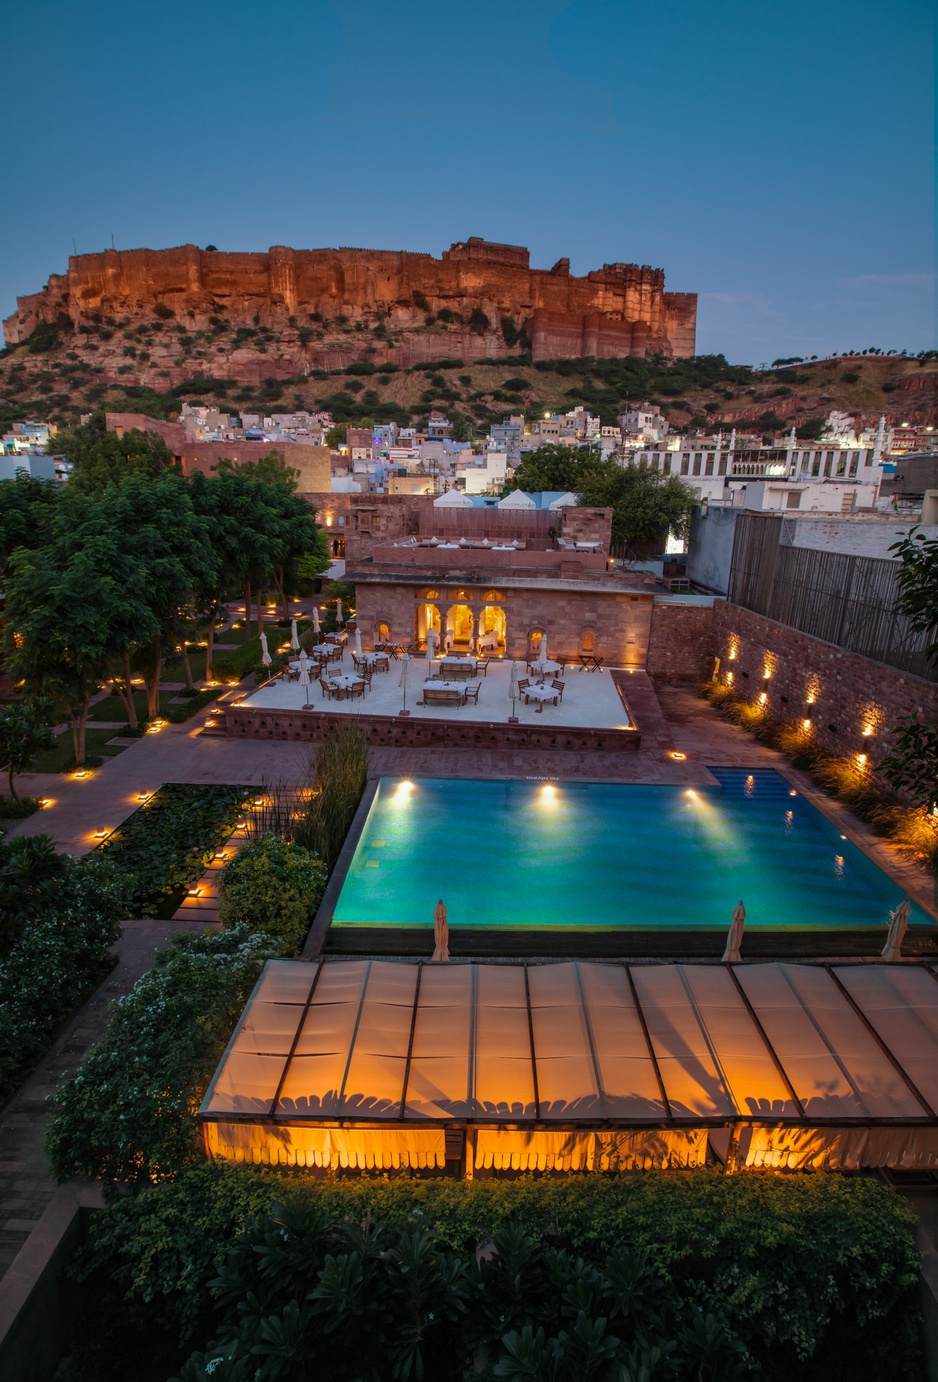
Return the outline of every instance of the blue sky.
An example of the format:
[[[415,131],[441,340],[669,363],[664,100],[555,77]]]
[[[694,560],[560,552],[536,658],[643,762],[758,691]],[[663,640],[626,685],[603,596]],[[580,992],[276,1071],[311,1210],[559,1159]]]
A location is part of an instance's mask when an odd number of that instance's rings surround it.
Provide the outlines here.
[[[741,0],[476,0],[468,6],[422,0],[206,0],[139,5],[122,0],[38,1],[7,11],[3,26],[11,87],[0,156],[6,205],[0,225],[0,313],[8,315],[18,293],[34,292],[78,251],[190,243],[233,250],[342,245],[438,252],[471,234],[530,246],[536,268],[568,255],[575,274],[621,259],[663,267],[669,289],[699,292],[698,349],[744,362],[870,346],[916,350],[934,345],[933,92],[931,13],[927,0],[790,0],[743,4]]]

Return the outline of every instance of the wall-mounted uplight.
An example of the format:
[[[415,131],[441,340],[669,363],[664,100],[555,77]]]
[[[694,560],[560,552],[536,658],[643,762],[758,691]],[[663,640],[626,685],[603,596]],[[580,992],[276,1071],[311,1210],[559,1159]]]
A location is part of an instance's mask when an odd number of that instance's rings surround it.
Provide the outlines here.
[[[872,736],[875,732],[875,726],[871,724],[867,724],[863,729],[862,733],[863,737],[868,737]]]
[[[811,718],[806,718],[802,720],[802,729],[806,732],[810,731],[812,724]]]
[[[857,753],[857,763],[860,768],[864,768],[867,764],[868,759],[866,753]]]
[[[768,697],[767,692],[763,691],[758,698],[759,703],[764,706],[767,702]]]

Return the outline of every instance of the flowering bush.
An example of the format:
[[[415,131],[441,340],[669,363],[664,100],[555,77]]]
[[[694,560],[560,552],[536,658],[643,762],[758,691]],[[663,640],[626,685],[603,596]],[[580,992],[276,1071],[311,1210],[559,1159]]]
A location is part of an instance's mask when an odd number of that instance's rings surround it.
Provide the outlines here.
[[[241,925],[279,940],[289,954],[301,950],[312,917],[324,893],[327,877],[325,866],[315,854],[299,845],[288,842],[273,834],[265,834],[243,847],[223,871],[219,887],[218,918],[226,927]]]
[[[393,1348],[421,1334],[435,1354],[434,1331],[451,1339],[452,1285],[462,1300],[450,1368],[424,1368],[426,1378],[458,1378],[470,1345],[485,1379],[508,1357],[525,1356],[542,1328],[544,1350],[561,1349],[556,1368],[495,1375],[563,1379],[642,1377],[631,1358],[635,1323],[644,1318],[650,1347],[660,1343],[646,1308],[668,1314],[671,1340],[711,1315],[713,1356],[699,1372],[699,1354],[665,1356],[643,1376],[727,1382],[741,1354],[729,1342],[741,1338],[752,1357],[754,1375],[782,1382],[904,1382],[921,1375],[914,1216],[898,1194],[875,1180],[819,1173],[805,1176],[724,1175],[712,1170],[675,1174],[525,1176],[469,1182],[401,1177],[312,1178],[308,1172],[206,1164],[186,1170],[174,1181],[115,1202],[95,1221],[82,1269],[99,1314],[88,1320],[89,1335],[104,1336],[112,1367],[115,1321],[128,1324],[128,1345],[139,1349],[140,1329],[158,1346],[176,1342],[205,1351],[210,1337],[225,1340],[216,1353],[238,1354],[239,1362],[218,1364],[214,1377],[268,1378],[274,1359],[264,1344],[293,1348],[309,1326],[308,1304],[324,1331],[343,1310],[342,1279],[362,1312],[397,1289],[394,1275],[412,1263],[414,1291],[394,1309]],[[603,1344],[612,1336],[625,1346],[594,1373],[570,1354],[581,1308]],[[366,1330],[347,1320],[320,1340],[342,1339],[344,1348],[316,1361],[315,1377],[334,1378],[347,1342],[365,1350],[380,1341],[381,1321]],[[420,1324],[411,1317],[423,1271],[438,1284],[443,1317]],[[477,1253],[499,1241],[505,1247],[490,1276],[476,1265]],[[616,1288],[608,1309],[596,1307],[614,1263]],[[379,1236],[392,1279],[386,1281],[372,1251]],[[182,1376],[200,1382],[207,1368],[197,1355]],[[282,1377],[302,1377],[304,1369],[285,1353]],[[323,1274],[325,1252],[333,1255],[333,1274]],[[89,1370],[101,1382],[122,1374]],[[390,1377],[389,1369],[351,1375]],[[248,1363],[240,1351],[253,1344],[256,1352]]]
[[[61,1084],[53,1099],[54,1111],[48,1132],[47,1150],[54,1172],[62,1180],[78,1177],[142,1184],[173,1176],[196,1155],[196,1114],[201,1098],[265,960],[279,951],[264,937],[237,927],[219,934],[176,933],[148,973],[115,1005],[104,1039],[86,1056],[77,1072]]]

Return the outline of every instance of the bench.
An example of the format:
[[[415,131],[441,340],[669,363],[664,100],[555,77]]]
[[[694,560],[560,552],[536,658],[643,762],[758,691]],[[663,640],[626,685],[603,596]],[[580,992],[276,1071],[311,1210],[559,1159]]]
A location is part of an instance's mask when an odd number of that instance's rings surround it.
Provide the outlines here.
[[[437,688],[427,685],[424,689],[423,699],[421,703],[427,705],[432,704],[461,705],[465,703],[465,692],[447,688]]]

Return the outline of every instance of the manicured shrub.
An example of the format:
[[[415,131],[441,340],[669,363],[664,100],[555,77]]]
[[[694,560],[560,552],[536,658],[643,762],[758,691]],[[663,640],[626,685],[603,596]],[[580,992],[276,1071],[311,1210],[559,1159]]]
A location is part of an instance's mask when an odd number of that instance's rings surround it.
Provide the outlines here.
[[[120,936],[119,920],[126,915],[124,891],[111,864],[97,853],[77,860],[55,854],[49,839],[42,837],[20,837],[0,849],[0,1102],[9,1097],[48,1046],[59,1026],[99,984],[114,960],[108,949]]]
[[[173,1176],[198,1156],[195,1112],[265,960],[279,951],[268,939],[239,927],[219,933],[177,933],[129,994],[115,1004],[105,1037],[87,1055],[76,1072],[61,1084],[53,1099],[54,1110],[47,1136],[47,1152],[55,1175],[62,1181],[75,1177],[141,1185]]]
[[[356,1242],[363,1259],[344,1279],[366,1313],[376,1233],[396,1264],[408,1239],[410,1259],[433,1277],[447,1254],[459,1259],[440,1286],[441,1300],[453,1279],[470,1285],[456,1348],[478,1345],[485,1329],[494,1346],[476,1357],[488,1378],[509,1349],[502,1336],[545,1329],[545,1340],[576,1328],[565,1294],[574,1262],[586,1319],[607,1318],[608,1334],[632,1343],[623,1314],[640,1318],[650,1301],[671,1314],[674,1336],[692,1320],[694,1307],[713,1315],[722,1342],[709,1367],[650,1370],[650,1378],[730,1379],[734,1356],[725,1335],[727,1326],[753,1353],[756,1375],[787,1382],[891,1382],[920,1376],[914,1216],[895,1192],[872,1179],[820,1174],[801,1176],[722,1175],[709,1170],[683,1174],[524,1176],[511,1180],[457,1181],[370,1177],[313,1180],[307,1172],[203,1164],[153,1189],[113,1203],[95,1223],[81,1270],[103,1313],[204,1350],[211,1335],[230,1340],[240,1314],[242,1341],[260,1344],[265,1335],[290,1346],[287,1307],[310,1298],[339,1310],[341,1271],[316,1282],[328,1249],[339,1262]],[[617,1260],[616,1304],[596,1311],[597,1282],[610,1271],[610,1254]],[[499,1238],[505,1251],[492,1279],[474,1268],[477,1252]],[[531,1371],[523,1377],[630,1377],[611,1371]],[[323,1338],[350,1340],[358,1327],[350,1325]],[[461,1377],[454,1355],[452,1368],[425,1376]],[[396,1316],[399,1348],[405,1331],[403,1308]],[[185,1378],[201,1379],[197,1360]],[[333,1377],[326,1360],[315,1376]],[[221,1306],[221,1319],[210,1308],[212,1294]],[[260,1346],[253,1366],[266,1367]],[[236,1376],[221,1365],[214,1376]],[[282,1375],[303,1376],[292,1364]]]
[[[243,926],[271,937],[281,943],[286,953],[295,954],[301,949],[312,918],[325,890],[327,873],[320,859],[309,850],[271,834],[265,834],[243,847],[223,871],[219,887],[218,918],[226,927]]]

